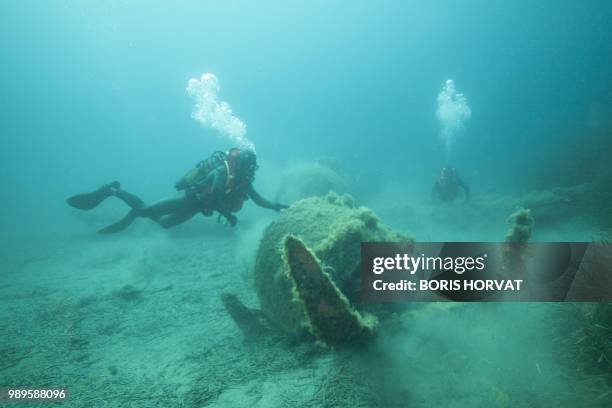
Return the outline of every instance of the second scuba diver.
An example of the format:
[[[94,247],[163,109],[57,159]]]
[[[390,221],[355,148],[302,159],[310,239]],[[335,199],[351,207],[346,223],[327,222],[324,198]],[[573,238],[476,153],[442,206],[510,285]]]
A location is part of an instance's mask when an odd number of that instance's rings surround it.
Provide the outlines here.
[[[460,190],[463,190],[463,193],[465,202],[469,201],[470,195],[470,190],[466,183],[460,177],[457,170],[453,167],[444,167],[439,176],[432,189],[431,198],[433,202],[445,202],[449,203],[455,201],[460,194]]]
[[[152,219],[165,228],[171,228],[188,220],[199,213],[209,216],[216,211],[227,220],[228,225],[235,226],[238,218],[233,214],[240,210],[244,202],[250,198],[259,206],[277,211],[288,208],[288,206],[271,202],[260,196],[251,185],[258,169],[255,152],[234,148],[227,152],[216,152],[209,158],[201,162],[178,181],[174,187],[183,193],[178,197],[166,199],[150,205],[145,204],[140,198],[120,188],[120,183],[116,181],[103,186],[94,192],[76,195],[67,199],[68,204],[75,208],[86,210],[94,208],[108,197],[114,196],[125,202],[131,209],[122,219],[98,231],[103,234],[116,233],[125,229],[137,218],[142,217]]]

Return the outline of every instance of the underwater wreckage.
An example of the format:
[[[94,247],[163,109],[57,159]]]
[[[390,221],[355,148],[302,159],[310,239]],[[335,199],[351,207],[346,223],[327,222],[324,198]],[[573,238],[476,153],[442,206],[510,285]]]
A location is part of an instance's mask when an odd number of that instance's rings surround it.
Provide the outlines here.
[[[266,328],[273,327],[295,338],[314,338],[321,343],[333,348],[345,345],[363,344],[373,337],[380,322],[393,315],[397,317],[402,305],[376,302],[360,302],[361,242],[398,242],[411,244],[415,242],[411,236],[394,230],[381,222],[371,209],[355,206],[353,198],[349,194],[339,195],[331,191],[324,197],[311,197],[297,201],[266,228],[261,239],[254,267],[254,283],[262,310],[251,309],[242,305],[236,296],[226,294],[221,297],[223,305],[244,334],[246,339],[253,339],[253,334],[262,335]],[[533,221],[527,210],[521,209],[509,218],[509,233],[505,242],[525,242],[530,238]]]
[[[371,210],[362,207],[356,208],[352,196],[330,193],[326,196],[306,198],[295,203],[266,228],[261,241],[254,268],[255,286],[263,312],[273,325],[294,336],[299,337],[310,334],[323,343],[333,347],[348,343],[360,343],[373,335],[379,319],[389,313],[382,307],[366,307],[358,302],[360,275],[360,243],[370,241],[411,242],[413,238],[400,233],[381,223]]]

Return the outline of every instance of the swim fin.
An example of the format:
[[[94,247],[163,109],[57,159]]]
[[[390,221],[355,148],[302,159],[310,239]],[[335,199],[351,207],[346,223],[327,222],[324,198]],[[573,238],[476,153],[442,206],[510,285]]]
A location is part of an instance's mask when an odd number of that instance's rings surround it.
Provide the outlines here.
[[[138,211],[133,209],[128,212],[128,214],[118,221],[98,231],[99,234],[109,234],[116,233],[122,231],[130,225],[138,216]]]
[[[117,189],[121,187],[119,181],[115,181],[104,185],[98,189],[93,192],[89,193],[80,194],[70,197],[66,200],[69,205],[75,208],[85,210],[89,210],[94,208],[111,195],[113,188]]]

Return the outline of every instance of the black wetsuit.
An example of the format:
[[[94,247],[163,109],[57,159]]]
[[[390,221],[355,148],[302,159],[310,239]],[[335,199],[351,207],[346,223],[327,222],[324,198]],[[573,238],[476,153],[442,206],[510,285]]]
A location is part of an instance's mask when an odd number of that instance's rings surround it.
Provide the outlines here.
[[[130,225],[135,219],[140,217],[149,218],[155,221],[165,228],[171,228],[188,220],[199,213],[210,215],[215,211],[224,216],[232,227],[236,222],[236,217],[232,214],[239,209],[236,204],[241,206],[242,202],[250,198],[259,206],[278,211],[287,207],[287,206],[270,202],[257,193],[250,182],[240,183],[240,175],[236,175],[237,181],[229,192],[227,188],[227,181],[228,173],[225,165],[220,165],[208,174],[206,178],[196,186],[188,188],[178,196],[160,201],[151,205],[147,205],[138,197],[120,188],[110,188],[110,194],[124,201],[132,209],[120,220],[99,231],[101,233],[114,233],[122,231]],[[228,200],[233,202],[229,205]]]
[[[459,194],[460,189],[464,190],[465,201],[469,200],[470,191],[468,186],[464,183],[462,179],[457,176],[447,179],[439,179],[434,185],[431,195],[432,201],[447,202],[453,202]]]

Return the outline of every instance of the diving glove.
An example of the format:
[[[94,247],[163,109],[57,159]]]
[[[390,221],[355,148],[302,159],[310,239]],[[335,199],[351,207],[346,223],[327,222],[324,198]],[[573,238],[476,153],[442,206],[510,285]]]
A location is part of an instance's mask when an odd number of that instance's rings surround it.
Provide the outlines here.
[[[235,215],[230,213],[231,214],[225,215],[220,214],[217,221],[218,223],[222,223],[227,226],[234,227],[237,223],[238,219]]]
[[[284,204],[276,204],[273,209],[273,210],[278,211],[284,210],[289,208],[289,206]]]

